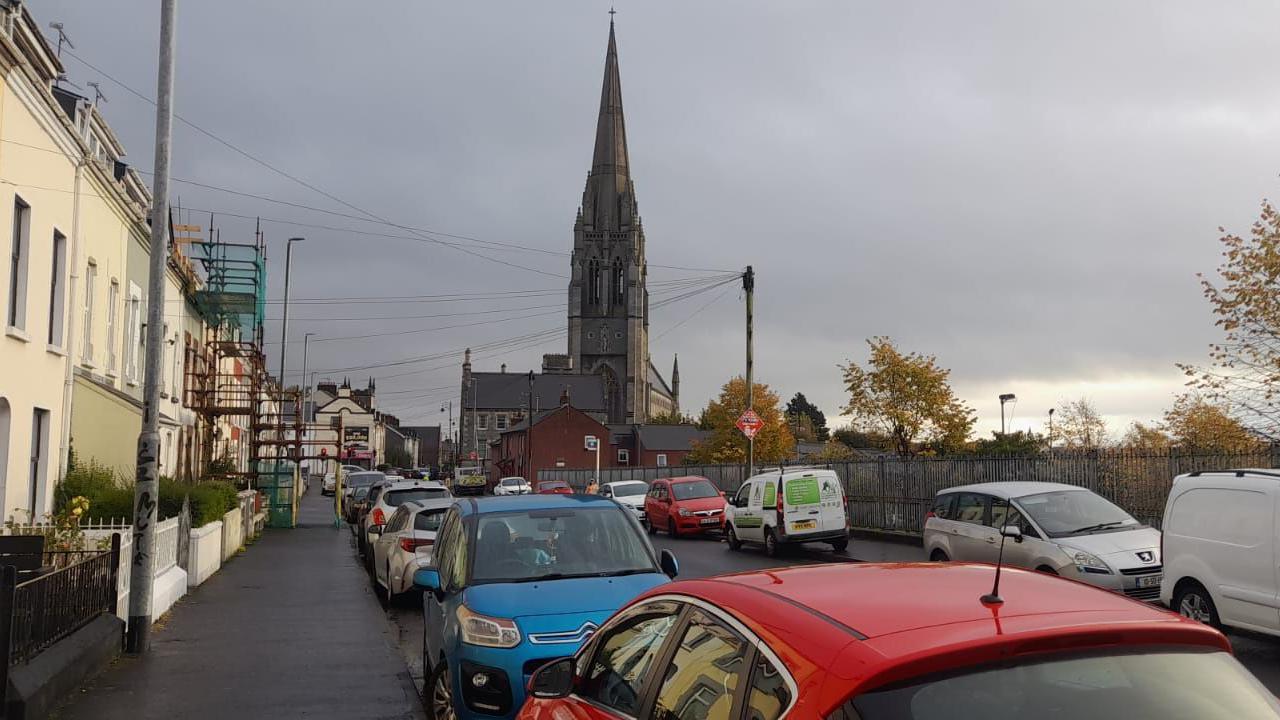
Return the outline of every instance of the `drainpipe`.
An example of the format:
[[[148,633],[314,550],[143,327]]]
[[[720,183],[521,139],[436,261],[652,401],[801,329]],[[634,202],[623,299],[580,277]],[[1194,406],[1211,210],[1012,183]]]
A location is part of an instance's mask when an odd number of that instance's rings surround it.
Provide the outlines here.
[[[69,464],[72,398],[74,385],[74,368],[77,361],[76,332],[76,320],[80,306],[75,303],[80,269],[84,264],[81,255],[80,226],[80,210],[81,188],[84,169],[88,161],[87,153],[82,151],[76,163],[73,190],[73,199],[67,311],[69,316],[64,324],[66,331],[64,346],[67,350],[62,413],[58,483],[65,479]],[[80,102],[85,121],[80,139],[87,149],[93,110],[86,102]]]

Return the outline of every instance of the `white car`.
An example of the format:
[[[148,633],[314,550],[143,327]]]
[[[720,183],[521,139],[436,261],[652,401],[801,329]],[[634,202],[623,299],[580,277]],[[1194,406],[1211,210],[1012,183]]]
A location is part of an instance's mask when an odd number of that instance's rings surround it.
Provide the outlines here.
[[[838,475],[829,469],[791,468],[782,472],[774,471],[750,477],[726,504],[724,526],[727,545],[732,550],[739,550],[744,543],[759,543],[768,556],[776,556],[783,545],[810,542],[829,543],[835,552],[845,552],[849,541],[849,526],[843,486]]]
[[[517,495],[529,494],[533,491],[530,485],[523,477],[503,477],[495,486],[493,492],[494,496]]]
[[[368,499],[369,509],[361,521],[365,539],[363,545],[366,550],[373,544],[395,510],[406,502],[432,500],[453,497],[449,489],[436,482],[416,480],[401,480],[394,482],[384,482],[372,488]],[[372,553],[366,553],[366,560],[372,565]]]
[[[392,514],[377,541],[373,543],[374,584],[383,588],[388,600],[413,589],[413,576],[418,569],[431,565],[432,551],[438,528],[445,513],[455,500],[451,496],[434,499],[409,501],[402,504]]]
[[[1161,598],[1161,532],[1141,523],[1116,505],[1085,488],[1065,484],[1036,482],[996,482],[950,488],[938,493],[924,524],[924,546],[927,556],[934,561],[996,562],[1001,542],[1001,528],[1017,526],[1022,536],[1004,542],[1003,561],[1007,564],[1066,577],[1152,603]]]
[[[1167,500],[1163,520],[1163,575],[1161,600],[1171,609],[1183,615],[1217,627],[1228,626],[1280,636],[1280,614],[1277,610],[1278,587],[1274,554],[1280,542],[1280,528],[1277,524],[1277,502],[1280,497],[1280,473],[1275,470],[1241,470],[1221,472],[1197,472],[1175,478]]]
[[[647,482],[636,480],[605,483],[599,486],[598,494],[603,497],[611,498],[621,505],[633,511],[637,518],[643,522],[645,515],[645,499],[650,487]]]

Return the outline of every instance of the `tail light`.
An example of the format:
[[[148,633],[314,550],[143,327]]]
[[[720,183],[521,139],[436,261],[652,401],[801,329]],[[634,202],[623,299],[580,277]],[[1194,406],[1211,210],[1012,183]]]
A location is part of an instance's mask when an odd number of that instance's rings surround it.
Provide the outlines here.
[[[777,526],[779,534],[785,536],[786,532],[784,492],[784,487],[780,478],[778,485],[776,496]]]
[[[925,516],[925,520],[931,519],[936,517],[935,513],[931,510],[927,511]]]
[[[418,539],[407,537],[402,537],[399,541],[400,547],[407,552],[413,552],[418,548],[433,545],[433,539]]]
[[[372,525],[385,525],[385,514],[381,508],[375,508],[372,513]]]

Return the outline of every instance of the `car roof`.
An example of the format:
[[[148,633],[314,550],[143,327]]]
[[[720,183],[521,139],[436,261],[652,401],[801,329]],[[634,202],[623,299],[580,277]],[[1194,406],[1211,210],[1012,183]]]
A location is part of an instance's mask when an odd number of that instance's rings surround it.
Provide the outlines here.
[[[688,476],[678,476],[665,478],[661,478],[662,480],[666,480],[672,483],[679,483],[701,481],[711,482],[708,478],[701,476],[690,475]]]
[[[470,515],[540,509],[556,509],[594,507],[621,509],[612,499],[591,495],[553,494],[547,495],[494,496],[458,498],[457,503],[463,515]]]
[[[380,486],[386,491],[394,491],[419,488],[428,489],[447,489],[441,484],[434,481],[415,480],[409,479],[402,479],[384,483]]]
[[[411,508],[411,512],[417,512],[421,510],[446,509],[452,506],[458,498],[450,497],[437,498],[409,501],[402,506]]]
[[[861,679],[877,677],[877,684],[1022,654],[1133,643],[1200,646],[1229,651],[1227,639],[1209,627],[1161,609],[1086,584],[1016,568],[1004,568],[1000,588],[1003,604],[985,605],[979,598],[992,590],[995,569],[992,565],[953,563],[838,563],[773,569],[670,583],[645,595],[685,594],[715,604],[745,623],[783,657],[795,652],[816,668],[825,668],[843,678],[822,710],[836,706]]]
[[[604,485],[609,486],[625,485],[634,484],[648,485],[647,481],[639,480],[625,480],[621,481],[615,481],[604,483]]]
[[[937,494],[960,492],[973,492],[991,495],[1008,499],[1014,499],[1030,495],[1059,491],[1088,491],[1088,488],[1061,483],[1022,481],[1008,481],[1004,482],[991,482],[953,487],[942,490]]]

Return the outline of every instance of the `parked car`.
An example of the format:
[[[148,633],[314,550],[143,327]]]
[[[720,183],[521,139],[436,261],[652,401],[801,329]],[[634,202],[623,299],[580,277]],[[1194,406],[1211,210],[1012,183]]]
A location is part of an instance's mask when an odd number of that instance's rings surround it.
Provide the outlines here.
[[[325,496],[330,496],[335,494],[336,490],[336,474],[333,472],[329,472],[324,475],[322,482],[321,494]]]
[[[944,720],[955,718],[1154,719],[1280,718],[1278,701],[1232,657],[1229,643],[1218,631],[1091,587],[1023,570],[1006,569],[1000,588],[1001,603],[983,603],[978,598],[992,590],[993,568],[976,565],[828,564],[777,569],[673,583],[648,591],[611,618],[574,656],[543,665],[530,679],[530,698],[519,714],[521,720],[660,718],[744,718],[754,720]]]
[[[533,491],[530,485],[523,477],[504,477],[494,486],[493,495],[516,495],[529,494]]]
[[[386,479],[386,475],[378,471],[362,471],[352,473],[349,475],[344,474],[342,480],[343,484],[344,502],[348,501],[353,494],[356,488],[363,486],[367,487],[372,485],[376,482]]]
[[[558,480],[547,480],[537,482],[535,492],[538,494],[574,494],[573,489],[566,482]]]
[[[647,482],[634,480],[610,482],[600,485],[598,492],[600,496],[613,499],[621,505],[633,511],[637,518],[643,520],[645,513],[645,502],[649,487]]]
[[[1160,600],[1183,615],[1217,627],[1228,626],[1280,636],[1280,614],[1277,610],[1276,552],[1280,544],[1280,528],[1277,524],[1277,502],[1280,497],[1280,472],[1273,470],[1243,470],[1222,472],[1201,472],[1175,477],[1163,514],[1163,581]]]
[[[686,476],[653,480],[645,500],[645,523],[652,534],[661,528],[673,537],[686,533],[699,533],[722,530],[726,503],[723,493],[706,478],[697,476]]]
[[[354,528],[363,514],[367,509],[368,496],[371,491],[373,486],[360,486],[355,489],[343,507],[343,518],[350,526]]]
[[[430,564],[437,531],[444,514],[455,500],[450,496],[423,500],[411,500],[402,504],[392,513],[385,526],[370,528],[379,538],[372,544],[375,590],[382,588],[383,596],[389,601],[413,588],[413,576],[417,570]]]
[[[1004,545],[1004,563],[1067,577],[1150,602],[1159,600],[1162,573],[1159,531],[1145,525],[1109,501],[1084,488],[1064,484],[1033,482],[999,482],[950,488],[938,494],[925,522],[923,536],[926,555],[931,559],[996,563],[999,546],[999,528],[1017,525],[1022,537]]]
[[[441,484],[428,481],[399,479],[387,481],[372,489],[367,502],[368,508],[359,521],[359,528],[364,542],[359,543],[369,569],[373,570],[373,556],[370,550],[371,545],[377,538],[377,533],[372,528],[385,526],[389,517],[398,507],[406,502],[434,499],[452,498],[450,491]]]
[[[733,550],[739,550],[744,542],[762,544],[767,555],[776,556],[783,545],[810,542],[826,542],[837,552],[845,552],[849,541],[849,520],[841,481],[833,470],[800,468],[761,474],[749,478],[727,504],[725,511],[725,530],[728,547]]]
[[[423,589],[425,637],[423,663],[426,673],[425,695],[429,713],[436,719],[487,720],[512,717],[524,702],[526,683],[533,670],[551,659],[571,655],[608,617],[637,594],[666,582],[677,573],[677,563],[669,551],[656,554],[636,520],[614,502],[591,496],[528,495],[456,503],[446,512],[434,548],[435,567],[418,571],[414,583]]]

